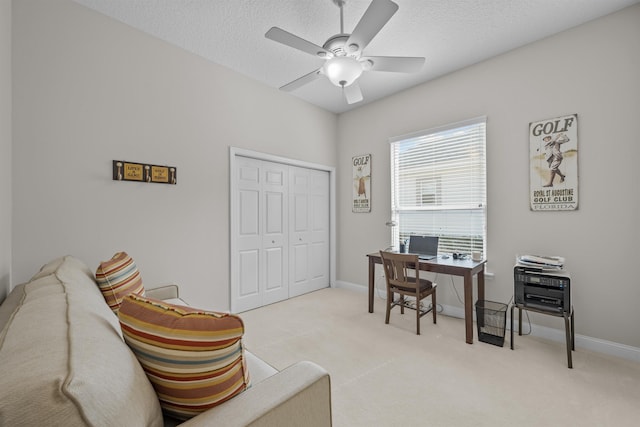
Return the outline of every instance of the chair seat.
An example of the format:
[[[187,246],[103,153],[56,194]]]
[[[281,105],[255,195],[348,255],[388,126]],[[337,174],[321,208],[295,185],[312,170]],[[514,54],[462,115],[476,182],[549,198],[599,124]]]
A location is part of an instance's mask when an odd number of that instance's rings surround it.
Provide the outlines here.
[[[420,293],[422,293],[429,290],[433,288],[433,284],[430,280],[424,279],[419,279],[419,287]],[[415,288],[409,287],[398,286],[394,286],[394,288],[399,290],[405,292],[415,293]],[[415,283],[415,278],[408,278],[407,282]]]

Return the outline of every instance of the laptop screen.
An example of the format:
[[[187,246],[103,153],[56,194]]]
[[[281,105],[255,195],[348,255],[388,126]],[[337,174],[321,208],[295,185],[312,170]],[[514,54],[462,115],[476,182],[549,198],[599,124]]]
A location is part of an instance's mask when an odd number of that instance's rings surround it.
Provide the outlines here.
[[[437,256],[438,247],[439,239],[437,236],[423,236],[411,235],[409,242],[409,252],[421,255],[433,256]]]

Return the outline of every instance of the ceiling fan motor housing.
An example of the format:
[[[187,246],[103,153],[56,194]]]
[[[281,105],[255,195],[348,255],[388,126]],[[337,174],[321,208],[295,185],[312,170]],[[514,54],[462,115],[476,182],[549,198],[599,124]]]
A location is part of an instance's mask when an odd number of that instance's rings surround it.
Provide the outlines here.
[[[358,50],[358,46],[354,44],[350,46],[346,46],[346,42],[349,40],[350,34],[341,33],[333,36],[328,39],[323,46],[323,48],[331,52],[336,56],[350,56],[356,58],[360,57]]]

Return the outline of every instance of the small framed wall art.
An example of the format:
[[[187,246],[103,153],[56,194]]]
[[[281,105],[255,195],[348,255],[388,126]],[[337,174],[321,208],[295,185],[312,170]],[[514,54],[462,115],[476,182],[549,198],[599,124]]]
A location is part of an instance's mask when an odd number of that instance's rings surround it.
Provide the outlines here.
[[[113,180],[122,181],[131,181],[177,185],[177,168],[173,166],[147,164],[117,160],[113,160]]]
[[[355,156],[352,158],[353,176],[353,199],[352,212],[357,213],[366,213],[371,212],[371,154],[364,154],[366,155]]]

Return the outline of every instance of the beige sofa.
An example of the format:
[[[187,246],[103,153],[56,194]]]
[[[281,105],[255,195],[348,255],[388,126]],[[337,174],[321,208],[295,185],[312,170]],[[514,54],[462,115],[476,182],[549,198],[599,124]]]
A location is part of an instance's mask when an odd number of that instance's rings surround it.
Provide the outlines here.
[[[181,421],[163,418],[155,392],[133,354],[124,342],[117,317],[106,304],[95,282],[93,272],[77,258],[66,256],[47,263],[28,283],[16,286],[0,306],[0,425],[95,426],[149,426],[178,425]],[[189,426],[331,426],[330,380],[326,370],[310,362],[300,362],[279,372],[248,351],[246,357],[252,381],[250,389],[180,425]],[[148,296],[164,299],[177,298],[176,286],[147,291]]]

